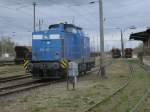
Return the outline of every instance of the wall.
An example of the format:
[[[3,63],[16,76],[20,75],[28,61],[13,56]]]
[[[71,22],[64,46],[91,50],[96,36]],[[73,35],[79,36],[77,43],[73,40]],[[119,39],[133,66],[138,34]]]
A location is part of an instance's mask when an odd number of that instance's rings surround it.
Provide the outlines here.
[[[146,55],[150,55],[150,38],[145,42],[144,43],[144,54]]]

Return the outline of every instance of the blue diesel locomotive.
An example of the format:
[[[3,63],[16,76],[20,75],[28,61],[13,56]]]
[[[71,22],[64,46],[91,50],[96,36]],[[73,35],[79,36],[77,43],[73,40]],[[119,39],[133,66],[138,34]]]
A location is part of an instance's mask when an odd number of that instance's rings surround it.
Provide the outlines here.
[[[78,63],[79,74],[86,73],[86,71],[92,70],[90,69],[95,66],[94,65],[94,61],[90,56],[90,45],[89,38],[85,36],[83,32],[82,33],[82,28],[76,26],[72,24],[62,23],[61,23],[59,24],[50,25],[48,30],[42,31],[37,31],[32,33],[32,59],[29,64],[30,68],[30,72],[31,72],[34,78],[62,78],[66,76],[67,70],[67,62],[74,61]]]

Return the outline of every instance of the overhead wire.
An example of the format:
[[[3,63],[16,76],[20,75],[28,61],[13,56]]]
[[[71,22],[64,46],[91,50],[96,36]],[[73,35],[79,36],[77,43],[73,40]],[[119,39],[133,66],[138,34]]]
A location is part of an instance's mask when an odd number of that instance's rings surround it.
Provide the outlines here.
[[[69,8],[73,11],[71,12],[75,12],[76,14],[80,15],[83,20],[84,18],[84,22],[86,19],[87,22],[85,23],[90,25],[93,24],[98,25],[92,20],[90,19],[92,18],[88,18],[86,13],[84,16],[84,14],[80,14],[82,13],[77,10],[71,7]],[[21,7],[18,8],[21,9],[25,7],[28,7],[28,5],[24,5],[23,3],[23,6],[20,2],[16,2],[17,5]],[[12,8],[6,6],[6,5],[2,6],[10,10],[12,10],[12,9],[16,11],[23,12],[20,10],[16,10]],[[0,4],[0,6],[1,6],[1,5]],[[87,13],[87,10],[86,11]],[[89,14],[89,11],[88,12]],[[30,14],[29,13],[29,15],[30,15]],[[32,14],[31,13],[31,15],[32,15]],[[90,15],[91,15],[91,14],[90,13]],[[93,15],[92,16],[93,18]]]
[[[0,19],[4,20],[2,21],[6,23],[4,23],[6,27],[7,26],[11,27],[10,26],[12,27],[16,27],[17,29],[17,27],[29,30],[30,29],[22,25],[13,23],[12,20],[9,20],[12,19],[11,17],[6,17],[0,16]],[[7,18],[11,18],[9,19]],[[2,26],[2,23],[1,24]],[[14,26],[14,24],[15,24],[15,25]]]
[[[20,14],[24,13],[29,16],[30,16],[32,15],[23,11],[12,8],[9,7],[5,5],[0,4],[0,8],[1,7],[5,8],[16,13],[20,13]]]
[[[0,16],[1,19],[4,21],[8,21],[4,23],[9,25],[9,26],[13,26],[14,27],[15,26],[17,28],[17,26],[19,26],[20,28],[27,29],[29,30],[29,28],[23,26],[23,25],[18,25],[16,24],[15,25],[12,23],[12,20],[8,20],[8,18],[10,18],[10,17],[4,17],[4,16]],[[1,3],[0,6],[16,13],[20,13],[21,14],[21,13],[26,13],[26,15],[31,16],[31,14],[25,12],[17,9],[9,7],[7,5],[4,5],[4,4],[2,5]],[[8,24],[9,23],[9,24]],[[16,25],[17,25],[17,26]]]
[[[94,23],[96,25],[98,25],[93,22],[93,21],[86,17],[87,16],[80,13],[80,12],[71,7],[68,7],[70,10],[80,16],[81,16],[81,18],[85,21],[87,22],[85,23],[90,25]]]

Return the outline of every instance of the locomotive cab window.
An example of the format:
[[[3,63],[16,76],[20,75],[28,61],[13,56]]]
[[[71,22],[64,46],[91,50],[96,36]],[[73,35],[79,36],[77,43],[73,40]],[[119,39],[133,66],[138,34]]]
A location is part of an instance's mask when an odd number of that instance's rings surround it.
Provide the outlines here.
[[[78,28],[77,30],[80,35],[84,35],[84,33],[82,29]]]
[[[77,33],[77,29],[75,27],[67,26],[65,28],[65,32],[69,33],[73,33],[76,34]]]

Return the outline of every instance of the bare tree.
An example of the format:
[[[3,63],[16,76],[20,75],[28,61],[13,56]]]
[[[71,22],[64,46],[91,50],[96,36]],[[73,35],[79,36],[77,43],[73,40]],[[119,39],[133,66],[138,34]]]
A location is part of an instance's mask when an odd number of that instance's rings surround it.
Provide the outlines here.
[[[6,36],[2,36],[4,37],[1,37],[0,44],[0,53],[1,55],[5,53],[14,54],[14,48],[15,44],[11,39],[11,37]]]

